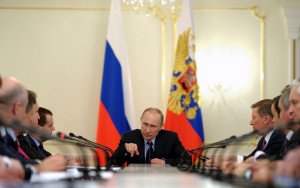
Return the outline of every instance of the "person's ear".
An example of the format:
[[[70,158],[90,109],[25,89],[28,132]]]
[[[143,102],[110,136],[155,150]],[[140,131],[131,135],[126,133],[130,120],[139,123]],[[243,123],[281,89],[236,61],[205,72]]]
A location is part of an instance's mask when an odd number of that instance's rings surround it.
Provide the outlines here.
[[[273,119],[269,116],[268,115],[264,116],[264,122],[265,124],[269,124],[272,120]]]
[[[163,129],[165,124],[164,123],[161,125],[161,129],[159,130]]]
[[[12,113],[14,116],[18,116],[21,112],[22,114],[21,109],[21,103],[19,102],[15,102],[17,103],[13,104],[12,109]]]

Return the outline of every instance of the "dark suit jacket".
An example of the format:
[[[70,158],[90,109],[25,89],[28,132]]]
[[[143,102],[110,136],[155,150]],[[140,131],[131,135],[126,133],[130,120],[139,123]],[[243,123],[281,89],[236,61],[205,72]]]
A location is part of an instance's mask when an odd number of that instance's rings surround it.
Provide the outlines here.
[[[13,154],[9,156],[9,157],[17,159],[23,164],[38,164],[38,162],[26,158],[18,152],[18,147],[16,143],[14,141],[12,137],[8,134],[7,133],[8,141],[7,139],[7,144],[6,146],[8,150]]]
[[[266,156],[271,156],[275,155],[279,153],[282,145],[284,141],[286,138],[285,134],[275,129],[270,138],[269,142],[268,142],[266,147],[264,151],[266,154]],[[258,143],[257,148],[249,155],[245,157],[245,160],[250,157],[253,156],[256,152],[257,151],[262,150],[262,145],[264,138],[263,136]]]
[[[19,135],[18,138],[20,145],[20,146],[22,149],[30,159],[37,159],[42,160],[51,155],[51,153],[50,153],[44,149],[44,153],[41,153],[40,150],[32,138],[28,134],[25,136],[23,135]]]
[[[277,155],[275,159],[283,159],[286,154],[291,150],[295,148],[300,145],[300,129],[298,129],[292,136],[288,144],[287,144],[286,148],[283,152],[278,155]]]
[[[134,163],[145,163],[145,157],[144,140],[140,128],[135,130],[131,131],[122,134],[120,142],[118,147],[112,155],[112,159],[116,162],[118,166],[122,166],[127,160],[127,164]],[[185,149],[182,145],[177,134],[177,133],[171,131],[161,130],[156,137],[154,151],[154,158],[165,159],[165,163],[174,166],[178,165],[180,161],[182,154],[190,160],[190,156],[186,153]],[[138,147],[139,155],[134,155],[132,158],[125,148],[125,143],[135,143]]]
[[[29,166],[28,165],[38,164],[37,163],[37,162],[33,160],[27,159],[18,152],[16,143],[15,143],[11,137],[7,134],[7,143],[5,143],[4,138],[3,139],[0,135],[0,155],[2,155],[6,156],[10,158],[16,159],[20,161],[23,167],[25,174],[25,180],[29,180],[32,174],[32,172]]]

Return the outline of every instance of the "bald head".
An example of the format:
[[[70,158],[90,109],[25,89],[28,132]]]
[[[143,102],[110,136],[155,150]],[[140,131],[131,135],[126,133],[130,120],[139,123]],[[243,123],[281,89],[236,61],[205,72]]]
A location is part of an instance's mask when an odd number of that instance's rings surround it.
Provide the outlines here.
[[[23,84],[16,79],[12,77],[3,77],[2,80],[2,86],[0,89],[0,116],[8,121],[12,120],[13,119],[22,120],[23,115],[24,117],[25,109],[28,99],[28,97],[26,89]]]

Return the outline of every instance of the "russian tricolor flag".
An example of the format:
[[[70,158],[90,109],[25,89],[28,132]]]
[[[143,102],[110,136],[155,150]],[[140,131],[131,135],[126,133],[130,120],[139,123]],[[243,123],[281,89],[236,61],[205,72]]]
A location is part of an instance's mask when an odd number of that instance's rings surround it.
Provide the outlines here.
[[[132,88],[131,85],[130,73],[128,60],[126,44],[120,0],[112,0],[109,18],[107,36],[105,56],[103,74],[101,94],[100,100],[99,113],[97,136],[97,143],[107,146],[114,150],[117,148],[122,133],[129,131],[135,128],[135,123]],[[101,157],[101,165],[104,165],[103,160],[106,157]]]
[[[202,120],[201,109],[199,103],[200,99],[199,94],[199,85],[198,87],[196,72],[197,72],[196,63],[194,55],[195,51],[195,40],[191,0],[184,0],[183,2],[180,20],[179,19],[178,37],[176,54],[173,73],[171,83],[171,87],[169,96],[167,112],[165,125],[165,129],[177,132],[184,147],[189,150],[194,149],[202,145],[204,141],[204,136]]]

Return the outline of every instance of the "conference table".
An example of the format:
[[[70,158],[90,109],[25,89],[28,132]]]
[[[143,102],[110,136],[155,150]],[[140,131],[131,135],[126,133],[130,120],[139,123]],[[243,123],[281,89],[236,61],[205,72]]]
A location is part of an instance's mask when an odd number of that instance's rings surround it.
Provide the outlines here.
[[[105,187],[114,188],[120,187],[129,188],[181,188],[196,187],[219,188],[234,187],[233,185],[226,183],[217,181],[205,176],[200,176],[199,174],[179,171],[176,167],[169,166],[167,165],[163,167],[155,166],[148,164],[132,164],[116,173],[106,182],[102,184],[104,188]]]
[[[225,181],[219,181],[209,176],[193,172],[180,171],[177,167],[173,167],[168,165],[164,166],[156,166],[148,164],[132,164],[124,168],[113,168],[115,171],[101,171],[101,178],[93,178],[93,176],[87,176],[87,178],[82,178],[79,174],[78,168],[74,168],[68,169],[67,173],[69,177],[66,176],[66,172],[56,173],[48,173],[35,175],[30,182],[24,182],[20,184],[5,185],[0,183],[0,188],[4,187],[41,188],[86,188],[84,187],[91,188],[191,188],[195,187],[208,188],[220,188],[243,187],[265,187],[258,184],[250,184],[244,179],[238,184]]]

